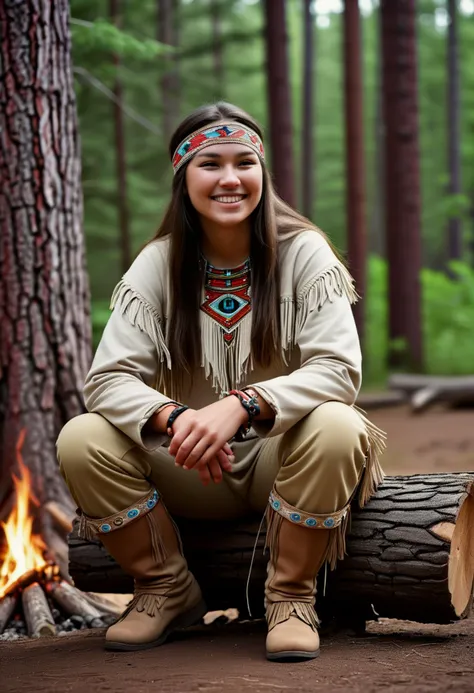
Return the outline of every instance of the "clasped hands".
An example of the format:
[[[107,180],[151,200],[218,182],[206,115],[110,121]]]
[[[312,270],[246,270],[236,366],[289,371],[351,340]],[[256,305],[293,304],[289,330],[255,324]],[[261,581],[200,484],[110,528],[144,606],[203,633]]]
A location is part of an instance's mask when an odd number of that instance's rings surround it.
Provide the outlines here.
[[[172,427],[172,437],[169,448],[169,452],[175,459],[175,464],[186,470],[196,469],[202,482],[205,487],[211,481],[218,484],[223,478],[222,471],[231,472],[234,457],[228,441],[233,438],[241,425],[247,422],[248,416],[237,397],[228,396],[198,410],[188,409],[178,416]]]

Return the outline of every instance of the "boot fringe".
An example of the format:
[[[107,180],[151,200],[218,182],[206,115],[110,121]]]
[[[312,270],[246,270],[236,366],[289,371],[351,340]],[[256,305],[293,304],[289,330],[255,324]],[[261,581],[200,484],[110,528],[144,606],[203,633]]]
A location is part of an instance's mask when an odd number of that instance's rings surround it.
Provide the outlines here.
[[[312,604],[303,602],[291,601],[283,601],[267,604],[266,617],[269,631],[279,624],[288,620],[293,615],[311,627],[315,632],[319,624],[319,620]]]
[[[98,533],[96,529],[88,522],[88,518],[82,511],[78,510],[79,523],[78,530],[78,536],[90,542],[98,540]]]
[[[163,564],[167,559],[169,555],[162,537],[159,524],[154,514],[149,512],[145,517],[149,528],[154,561],[155,560],[158,564]]]
[[[153,593],[140,593],[135,595],[118,620],[117,623],[122,621],[134,610],[141,613],[146,612],[152,619],[158,615],[164,600],[164,596]]]
[[[335,569],[338,561],[344,559],[346,552],[346,537],[350,521],[350,506],[347,506],[345,515],[340,525],[331,530],[329,536],[329,540],[326,552],[322,564],[327,563],[332,571]]]
[[[271,505],[268,504],[265,511],[266,535],[264,549],[264,553],[268,550],[271,555],[276,555],[277,541],[283,516],[273,509]]]
[[[354,410],[357,411],[365,426],[368,439],[368,449],[366,459],[366,466],[360,486],[359,493],[359,507],[363,508],[375,493],[379,485],[383,480],[385,475],[380,464],[380,458],[386,447],[386,433],[373,424],[359,407],[354,406]]]

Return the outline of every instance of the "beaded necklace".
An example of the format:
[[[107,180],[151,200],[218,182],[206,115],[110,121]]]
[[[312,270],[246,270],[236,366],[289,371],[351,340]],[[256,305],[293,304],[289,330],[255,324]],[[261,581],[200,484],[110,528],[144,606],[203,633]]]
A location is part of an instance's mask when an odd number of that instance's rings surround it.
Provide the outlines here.
[[[205,278],[204,282],[205,294],[205,299],[200,309],[221,327],[224,341],[227,345],[232,344],[236,327],[251,310],[251,299],[249,293],[251,274],[251,264],[249,258],[243,264],[230,269],[222,269],[214,267],[205,259]]]

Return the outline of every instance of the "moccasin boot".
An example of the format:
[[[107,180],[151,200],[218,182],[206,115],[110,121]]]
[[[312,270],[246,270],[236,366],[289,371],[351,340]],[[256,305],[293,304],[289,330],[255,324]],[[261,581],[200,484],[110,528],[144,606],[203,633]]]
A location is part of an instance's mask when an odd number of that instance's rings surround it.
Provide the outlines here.
[[[157,492],[137,505],[104,520],[93,520],[100,539],[111,556],[119,563],[123,570],[134,578],[134,598],[117,622],[107,629],[105,647],[109,650],[128,651],[146,649],[163,644],[173,631],[195,624],[205,615],[206,609],[199,585],[190,571],[183,555],[177,531],[162,502],[158,501]],[[128,518],[134,519],[125,524]]]
[[[316,580],[318,572],[326,559],[331,529],[314,529],[294,523],[275,512],[270,506],[268,510],[267,543],[270,551],[265,588],[265,601],[268,632],[266,643],[267,659],[274,661],[293,661],[315,659],[319,654],[318,618],[315,609]]]

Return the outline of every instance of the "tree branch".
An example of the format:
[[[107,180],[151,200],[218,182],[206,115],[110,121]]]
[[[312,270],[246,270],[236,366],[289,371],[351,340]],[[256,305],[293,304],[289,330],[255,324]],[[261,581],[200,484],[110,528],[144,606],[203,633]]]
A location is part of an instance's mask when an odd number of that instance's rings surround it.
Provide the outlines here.
[[[136,112],[136,111],[122,103],[117,99],[113,91],[110,89],[101,81],[84,68],[82,67],[74,67],[74,73],[84,78],[87,82],[93,86],[121,108],[126,115],[146,129],[156,135],[161,136],[162,134],[161,129],[150,121]]]

